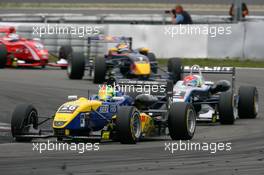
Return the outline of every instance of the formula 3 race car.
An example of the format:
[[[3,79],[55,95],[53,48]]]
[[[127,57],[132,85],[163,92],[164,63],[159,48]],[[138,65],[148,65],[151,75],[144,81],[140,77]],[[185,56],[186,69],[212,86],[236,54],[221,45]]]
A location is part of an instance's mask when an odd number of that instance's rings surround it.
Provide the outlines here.
[[[233,124],[237,118],[255,118],[258,113],[258,92],[256,87],[250,86],[241,86],[239,89],[238,94],[236,94],[235,83],[235,76],[236,71],[234,67],[207,67],[201,68],[197,65],[190,67],[187,66],[182,69],[182,73],[187,73],[188,75],[181,80],[176,83],[173,90],[173,102],[183,102],[192,104],[197,114],[197,121],[215,122],[220,121],[221,124]],[[211,81],[205,81],[203,75],[204,74],[228,74],[232,75],[232,82],[225,80],[221,80],[215,83]]]
[[[69,55],[72,50],[69,46],[61,46],[60,51],[58,58],[55,54],[51,54],[59,59],[59,61],[55,63],[49,63],[48,59],[50,54],[47,49],[45,49],[43,44],[41,43],[39,39],[28,39],[20,37],[16,32],[15,27],[0,27],[0,68],[9,67],[40,67],[44,68],[45,66],[60,67],[66,69],[68,65],[66,55]]]
[[[84,97],[78,98],[75,96],[70,96],[69,101],[63,104],[57,111],[53,117],[41,118],[38,114],[37,110],[31,105],[21,105],[17,106],[12,115],[11,126],[12,136],[18,141],[30,141],[34,138],[40,138],[55,137],[59,140],[75,139],[96,138],[102,140],[111,140],[118,141],[125,144],[133,144],[145,137],[165,135],[169,134],[173,140],[179,139],[186,140],[192,139],[195,132],[196,124],[196,115],[192,105],[185,103],[171,103],[173,84],[169,81],[165,80],[155,81],[141,81],[119,80],[117,91],[115,91],[116,87],[107,85],[101,87],[98,95],[91,96],[89,99]],[[40,129],[40,126],[49,120],[52,120],[53,132]],[[136,94],[129,91],[124,92],[123,87],[139,88]],[[152,91],[148,94],[138,93],[139,89],[147,89]]]
[[[106,79],[109,74],[117,76],[124,78],[147,78],[153,74],[157,73],[157,62],[154,53],[150,52],[148,48],[144,48],[132,49],[132,37],[122,37],[106,36],[100,35],[98,36],[88,38],[88,55],[86,60],[82,54],[75,53],[70,60],[68,68],[68,77],[71,79],[82,79],[84,75],[85,70],[89,70],[91,76],[93,73],[93,79],[94,83],[103,83]],[[108,49],[108,53],[103,54],[98,51],[109,44],[115,44],[113,48]]]

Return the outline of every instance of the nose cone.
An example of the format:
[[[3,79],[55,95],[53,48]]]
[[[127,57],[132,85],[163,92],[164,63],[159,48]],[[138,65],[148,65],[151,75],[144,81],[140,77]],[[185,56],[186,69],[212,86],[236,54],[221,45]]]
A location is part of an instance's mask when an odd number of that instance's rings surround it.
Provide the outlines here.
[[[150,64],[151,63],[134,63],[133,69],[133,73],[136,75],[149,75],[151,71]]]
[[[98,101],[89,100],[85,98],[81,98],[75,101],[71,101],[64,104],[59,108],[55,115],[53,124],[53,128],[63,128],[65,127],[74,120],[74,118],[78,116],[78,114],[83,113],[89,112],[96,109],[101,106],[102,102]]]

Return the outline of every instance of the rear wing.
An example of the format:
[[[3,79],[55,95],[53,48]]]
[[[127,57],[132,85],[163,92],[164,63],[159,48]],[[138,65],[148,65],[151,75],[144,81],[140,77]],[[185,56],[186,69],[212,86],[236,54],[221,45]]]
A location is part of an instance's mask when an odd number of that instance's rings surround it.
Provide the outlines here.
[[[204,66],[206,67],[202,67],[195,65],[193,66],[184,66],[182,69],[183,73],[199,73],[200,70],[201,73],[210,74],[228,74],[235,75],[236,71],[235,67],[210,67]]]
[[[132,49],[132,37],[116,36],[112,36],[100,35],[96,35],[98,36],[94,36],[88,37],[88,46],[91,45],[92,42],[99,43],[119,43],[123,42],[127,44],[129,44],[130,49]]]
[[[191,73],[206,74],[220,74],[231,75],[232,77],[232,89],[234,92],[235,88],[236,70],[236,68],[234,67],[221,67],[217,66],[213,67],[209,67],[205,66],[206,67],[201,67],[197,65],[192,65],[194,66],[183,66],[182,69],[182,73],[188,73],[193,74]]]
[[[93,60],[100,56],[104,56],[105,52],[105,50],[103,49],[107,48],[107,44],[119,43],[123,42],[127,44],[128,44],[130,50],[131,49],[132,51],[132,37],[116,36],[98,35],[96,36],[94,36],[88,37],[88,41],[87,58],[88,65],[91,69],[93,66]]]
[[[162,79],[158,79],[154,81],[146,80],[148,81],[142,80],[136,80],[124,79],[120,79],[116,82],[119,87],[119,90],[125,93],[125,94],[129,94],[130,96],[134,97],[138,94],[150,94],[154,96],[160,97],[160,98],[164,97],[168,97],[172,96],[173,90],[173,82],[170,80]]]

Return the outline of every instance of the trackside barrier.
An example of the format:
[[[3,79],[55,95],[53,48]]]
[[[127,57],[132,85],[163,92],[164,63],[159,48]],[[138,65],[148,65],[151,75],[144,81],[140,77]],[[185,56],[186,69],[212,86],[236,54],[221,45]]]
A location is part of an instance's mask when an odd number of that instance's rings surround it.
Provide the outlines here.
[[[40,23],[75,23],[79,24],[81,23],[104,24],[156,24],[158,25],[163,24],[170,24],[171,20],[170,16],[166,14],[122,14],[123,15],[117,14],[103,14],[91,16],[87,16],[83,14],[54,14],[41,13],[37,14],[0,14],[0,22],[10,22],[33,23],[33,22]],[[224,23],[231,22],[228,16],[204,15],[192,15],[194,22],[198,24],[213,23]]]
[[[146,25],[116,24],[99,25],[97,24],[53,24],[50,25],[65,26],[69,27],[73,26],[77,27],[90,26],[99,28],[99,33],[102,34],[133,37],[133,48],[142,47],[148,47],[160,58],[178,57],[195,58],[228,58],[226,57],[235,58],[239,58],[243,59],[247,58],[252,59],[264,59],[264,51],[263,47],[264,43],[264,21],[253,21],[251,22],[245,22],[234,24],[208,24],[192,25],[194,31],[203,31],[207,29],[212,29],[212,33],[209,34],[205,32],[201,33],[184,34],[180,34],[180,27],[187,28],[191,26],[165,25]],[[57,52],[61,45],[72,45],[75,51],[83,52],[87,52],[87,40],[88,36],[80,37],[70,34],[66,35],[54,34],[44,34],[40,38],[48,49],[53,52]],[[0,26],[15,26],[18,33],[27,38],[39,38],[39,36],[33,34],[33,26],[41,26],[49,24],[38,23],[34,24],[30,23],[0,23]],[[215,28],[221,28],[220,34],[214,35]]]
[[[212,34],[187,34],[183,35],[179,34],[180,26],[170,25],[153,26],[149,25],[109,25],[108,33],[112,35],[124,35],[133,37],[134,45],[141,47],[146,46],[153,50],[154,53],[160,58],[180,57],[193,58],[229,58],[252,59],[264,59],[264,51],[263,47],[264,43],[264,22],[260,21],[254,22],[245,22],[234,24],[219,24],[197,25],[192,26],[194,31],[206,31],[206,29],[211,30]],[[174,32],[178,30],[178,34],[172,35],[173,31],[167,29],[174,29]],[[216,27],[219,31],[218,34],[214,35]]]
[[[90,16],[83,14],[74,13],[74,14],[70,13],[60,14],[54,13],[48,14],[50,13],[41,13],[31,14],[21,13],[19,14],[0,14],[0,22],[7,22],[34,23],[32,22],[39,23],[69,23],[82,24],[80,23],[87,24],[87,23],[94,24],[151,24],[155,25],[166,24],[171,24],[171,17],[167,14],[139,14],[141,15],[135,14],[101,14]],[[229,16],[223,15],[196,15],[192,14],[192,17],[195,24],[202,24],[231,23]],[[251,16],[246,18],[247,21],[258,20],[264,20],[264,16]]]

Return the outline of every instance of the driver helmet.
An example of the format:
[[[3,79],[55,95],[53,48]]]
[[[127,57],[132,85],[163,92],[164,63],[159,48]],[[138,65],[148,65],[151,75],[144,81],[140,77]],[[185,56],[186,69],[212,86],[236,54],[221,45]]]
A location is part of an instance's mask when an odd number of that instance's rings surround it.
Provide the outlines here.
[[[107,101],[112,99],[115,95],[115,91],[113,87],[110,85],[103,85],[99,90],[98,95],[99,99],[103,101]]]
[[[124,43],[119,43],[116,47],[119,53],[120,52],[128,52],[129,51],[129,47],[128,44]]]
[[[188,75],[190,76],[186,76],[183,81],[183,84],[186,86],[198,87],[201,86],[202,82],[200,76],[196,75]]]

